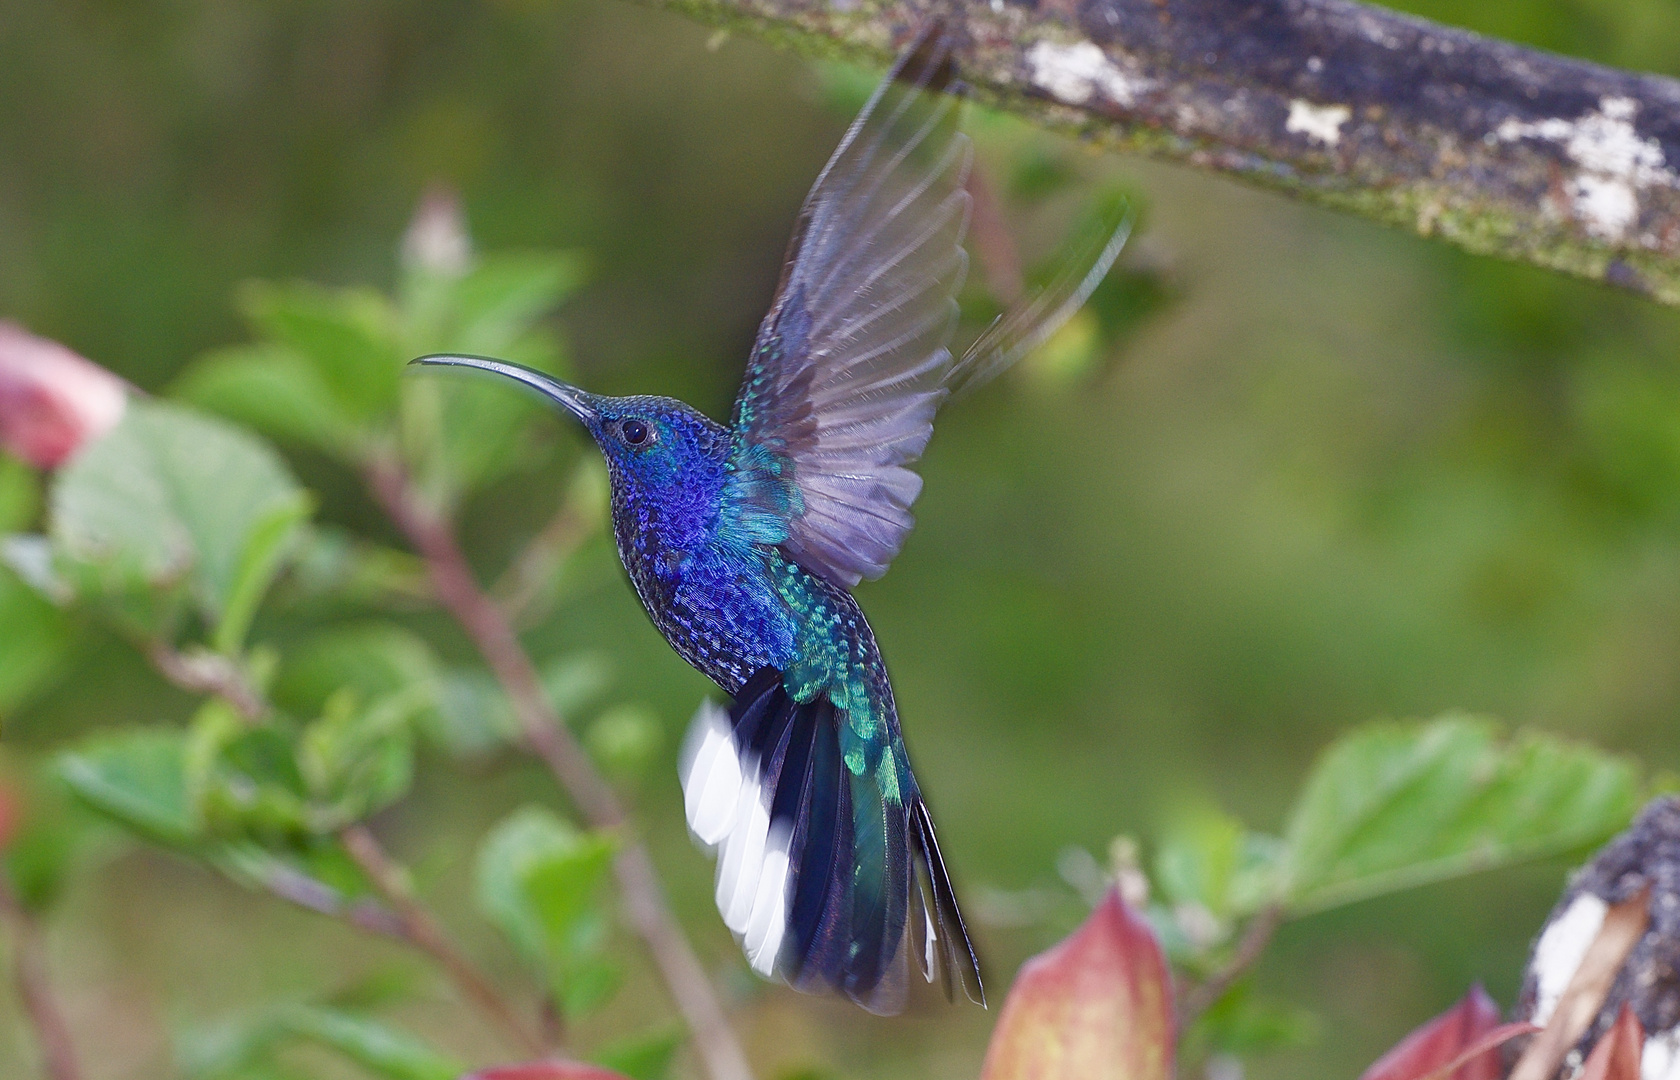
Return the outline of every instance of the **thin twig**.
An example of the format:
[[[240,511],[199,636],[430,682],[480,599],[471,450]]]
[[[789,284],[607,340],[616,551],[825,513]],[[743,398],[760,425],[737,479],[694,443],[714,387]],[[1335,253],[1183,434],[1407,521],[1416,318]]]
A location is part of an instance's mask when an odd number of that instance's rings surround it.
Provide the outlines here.
[[[545,589],[559,567],[592,533],[591,521],[568,496],[562,502],[548,522],[531,540],[492,586],[490,591],[510,623],[519,626],[541,616],[542,608],[537,607]]]
[[[344,848],[402,923],[404,938],[428,954],[446,970],[462,990],[526,1050],[541,1057],[548,1049],[542,1040],[527,1029],[525,1023],[491,983],[459,952],[430,912],[417,901],[402,870],[386,853],[372,833],[358,823],[345,828],[339,835]]]
[[[263,888],[279,899],[314,912],[344,921],[365,932],[414,945],[420,944],[411,936],[404,920],[389,908],[370,900],[351,900],[337,890],[313,877],[277,863],[258,879]]]
[[[526,747],[542,759],[594,828],[621,829],[628,819],[612,787],[603,779],[543,691],[536,670],[501,608],[480,588],[457,543],[452,525],[417,497],[400,465],[387,459],[369,468],[367,481],[374,496],[427,563],[437,597],[471,637],[511,701]],[[692,1034],[698,1052],[712,1080],[752,1080],[748,1062],[703,969],[669,907],[651,860],[641,845],[628,839],[614,863],[629,920],[646,944]]]
[[[1025,291],[1024,276],[1019,252],[1012,232],[1003,219],[1003,211],[996,194],[982,167],[975,165],[969,174],[965,184],[971,200],[969,244],[975,255],[988,289],[996,301],[1006,307],[1015,303]]]
[[[146,644],[145,650],[154,667],[174,685],[192,692],[212,695],[222,698],[246,720],[252,722],[260,721],[268,713],[268,705],[233,659],[223,655],[205,650],[182,652],[165,642],[153,641]]]
[[[550,1047],[528,1031],[513,1007],[449,938],[440,923],[409,890],[402,870],[364,826],[352,824],[338,835],[348,853],[394,911],[367,902],[347,902],[342,895],[307,875],[284,870],[263,875],[261,885],[281,899],[345,921],[362,930],[405,942],[439,962],[461,992],[527,1051],[543,1055]],[[146,650],[156,669],[174,684],[191,691],[217,695],[249,722],[257,723],[269,714],[270,706],[232,659],[209,652],[182,653],[165,643],[153,641]]]
[[[49,1080],[79,1080],[80,1074],[70,1030],[51,988],[46,966],[45,949],[40,927],[19,901],[8,880],[0,876],[0,912],[12,928],[15,984],[25,1013],[33,1029],[41,1053],[44,1071]]]
[[[1228,962],[1198,985],[1187,988],[1180,998],[1178,1010],[1179,1029],[1183,1030],[1203,1012],[1221,998],[1260,958],[1285,916],[1283,906],[1274,904],[1263,909],[1251,919]]]

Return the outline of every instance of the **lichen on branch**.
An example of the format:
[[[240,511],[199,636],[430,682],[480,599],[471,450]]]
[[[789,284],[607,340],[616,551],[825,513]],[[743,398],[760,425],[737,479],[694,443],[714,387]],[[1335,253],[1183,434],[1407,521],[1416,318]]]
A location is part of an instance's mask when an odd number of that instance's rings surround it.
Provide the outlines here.
[[[1077,134],[1107,147],[1180,161],[1487,254],[1543,266],[1633,290],[1668,304],[1680,304],[1680,82],[1542,52],[1348,0],[966,0],[938,8],[957,32],[959,62],[978,99],[1047,127]],[[813,53],[884,63],[934,8],[904,0],[650,0],[709,23],[737,28]]]

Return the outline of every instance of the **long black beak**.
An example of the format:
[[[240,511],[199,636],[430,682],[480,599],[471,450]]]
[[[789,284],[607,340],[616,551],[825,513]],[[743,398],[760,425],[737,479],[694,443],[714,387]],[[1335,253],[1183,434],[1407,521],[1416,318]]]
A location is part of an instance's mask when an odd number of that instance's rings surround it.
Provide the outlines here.
[[[590,403],[591,395],[577,388],[526,366],[489,358],[467,355],[436,354],[419,357],[411,361],[411,365],[458,367],[483,371],[508,378],[534,390],[562,407],[586,424],[597,418],[597,412]]]

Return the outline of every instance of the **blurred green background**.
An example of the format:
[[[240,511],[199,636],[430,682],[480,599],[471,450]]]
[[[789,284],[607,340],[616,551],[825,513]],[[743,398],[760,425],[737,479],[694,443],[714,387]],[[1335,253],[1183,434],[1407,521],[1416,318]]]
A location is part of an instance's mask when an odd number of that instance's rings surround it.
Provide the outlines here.
[[[1089,180],[1121,181],[1142,196],[1146,220],[1125,264],[1160,275],[1172,299],[1132,327],[1102,367],[1074,378],[1018,373],[948,411],[927,457],[918,528],[888,577],[858,590],[892,668],[912,752],[985,950],[996,999],[1020,960],[1063,934],[1080,914],[1057,870],[1072,846],[1101,854],[1116,833],[1148,837],[1186,808],[1211,802],[1274,830],[1316,751],[1350,723],[1464,708],[1586,739],[1680,769],[1680,371],[1671,355],[1680,315],[1592,285],[1481,259],[1179,168],[1013,135],[995,144],[1070,159]],[[592,279],[559,316],[581,382],[603,392],[670,392],[722,417],[775,278],[794,211],[855,106],[834,78],[785,53],[619,0],[242,3],[0,1],[0,310],[158,393],[203,350],[243,338],[232,289],[248,278],[390,283],[396,239],[429,183],[456,186],[481,248],[564,247],[588,253]],[[396,952],[156,853],[132,853],[77,883],[50,926],[53,959],[91,1079],[171,1076],[169,1031],[413,963]],[[1315,1011],[1316,1037],[1253,1063],[1251,1076],[1350,1076],[1479,978],[1508,1006],[1528,943],[1563,884],[1562,861],[1405,893],[1288,926],[1261,968],[1260,987]],[[688,845],[669,765],[634,793],[684,922],[739,1002],[741,1030],[766,1076],[973,1077],[993,1015],[929,1001],[894,1021],[754,983],[710,905],[711,867]],[[481,830],[522,801],[554,798],[533,766],[509,757],[472,770],[431,762],[415,794],[380,822],[460,934],[500,972],[516,964],[471,915],[467,867]],[[1680,10],[1665,0],[1424,0],[1418,14],[1608,63],[1680,75]],[[669,759],[705,684],[658,640],[599,540],[579,600],[527,639],[539,657],[587,647],[609,655],[623,687],[659,709]],[[6,720],[5,745],[22,759],[102,726],[184,716],[189,707],[123,645],[94,641],[61,686]],[[470,507],[466,542],[487,577],[547,518],[580,439],[555,423],[554,448]],[[351,476],[302,453],[292,460],[332,521],[383,530]],[[404,1015],[462,1057],[488,1053],[481,1024],[437,987]],[[11,997],[0,997],[0,1075],[23,1075],[34,1054]],[[643,969],[626,998],[665,1016],[661,992]],[[1012,218],[1029,252],[1053,247],[1056,233]],[[1022,164],[983,141],[982,159],[1001,178]]]

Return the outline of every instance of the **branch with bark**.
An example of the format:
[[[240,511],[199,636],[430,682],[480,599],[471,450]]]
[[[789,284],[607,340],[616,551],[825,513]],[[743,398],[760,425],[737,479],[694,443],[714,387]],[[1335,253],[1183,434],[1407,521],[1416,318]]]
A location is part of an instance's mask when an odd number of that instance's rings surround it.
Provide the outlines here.
[[[1117,150],[1134,151],[1207,169],[1487,254],[1547,267],[1626,288],[1668,304],[1680,304],[1680,82],[1558,56],[1348,0],[962,0],[935,7],[921,0],[826,3],[815,0],[650,0],[708,23],[744,29],[814,53],[885,63],[925,17],[941,13],[957,33],[957,61],[981,102]]]

